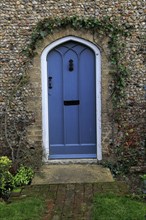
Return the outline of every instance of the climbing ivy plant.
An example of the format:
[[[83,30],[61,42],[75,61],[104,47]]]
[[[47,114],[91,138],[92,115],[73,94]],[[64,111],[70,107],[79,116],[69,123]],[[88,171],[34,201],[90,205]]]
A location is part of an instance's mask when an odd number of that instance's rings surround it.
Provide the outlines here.
[[[50,18],[46,18],[38,23],[32,34],[31,38],[30,43],[24,51],[25,54],[30,58],[34,57],[36,48],[37,42],[45,38],[47,35],[52,34],[55,29],[64,28],[68,26],[72,27],[73,29],[78,30],[85,29],[93,31],[93,34],[97,32],[101,34],[109,37],[109,40],[108,45],[110,50],[110,54],[109,59],[111,63],[114,67],[113,78],[114,83],[112,95],[114,106],[117,106],[120,101],[120,100],[124,95],[124,90],[126,83],[126,79],[128,75],[128,72],[127,67],[122,64],[121,59],[121,54],[123,50],[124,46],[124,44],[119,43],[119,38],[120,36],[126,38],[129,34],[129,29],[130,27],[125,25],[121,26],[118,26],[118,24],[112,23],[108,17],[105,18],[101,20],[96,19],[92,17],[88,18],[73,16],[72,17],[56,18],[54,19]]]

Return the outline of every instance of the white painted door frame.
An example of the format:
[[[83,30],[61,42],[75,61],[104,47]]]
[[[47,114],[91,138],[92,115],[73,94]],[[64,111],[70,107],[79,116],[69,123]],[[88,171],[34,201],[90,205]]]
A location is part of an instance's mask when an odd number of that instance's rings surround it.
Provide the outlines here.
[[[96,74],[96,136],[97,156],[97,160],[101,160],[102,158],[101,136],[101,57],[100,50],[92,43],[84,39],[73,36],[68,36],[57,40],[54,42],[48,45],[43,51],[41,57],[41,71],[42,91],[42,126],[43,156],[43,161],[46,162],[48,161],[49,153],[49,117],[48,96],[48,84],[47,63],[47,56],[50,50],[59,45],[68,41],[73,41],[84,44],[85,45],[93,50],[95,54],[95,62],[96,68],[95,66]]]

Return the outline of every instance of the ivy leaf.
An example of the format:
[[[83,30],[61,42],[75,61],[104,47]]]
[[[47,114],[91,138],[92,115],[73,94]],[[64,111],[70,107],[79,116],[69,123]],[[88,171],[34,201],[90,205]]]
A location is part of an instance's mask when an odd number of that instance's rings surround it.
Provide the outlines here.
[[[40,31],[40,34],[43,39],[47,34],[47,32],[45,31]]]

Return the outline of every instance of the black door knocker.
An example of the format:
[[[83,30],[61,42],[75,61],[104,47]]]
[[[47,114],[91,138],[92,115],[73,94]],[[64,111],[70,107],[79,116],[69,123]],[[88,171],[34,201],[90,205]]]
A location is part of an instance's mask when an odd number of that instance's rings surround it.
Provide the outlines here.
[[[74,64],[72,59],[70,59],[69,62],[69,71],[73,71],[74,69]]]

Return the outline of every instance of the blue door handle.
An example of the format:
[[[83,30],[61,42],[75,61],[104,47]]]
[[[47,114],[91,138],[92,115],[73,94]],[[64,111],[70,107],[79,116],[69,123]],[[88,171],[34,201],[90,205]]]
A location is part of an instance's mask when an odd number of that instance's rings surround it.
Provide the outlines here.
[[[49,89],[52,89],[52,77],[50,75],[49,80]]]

